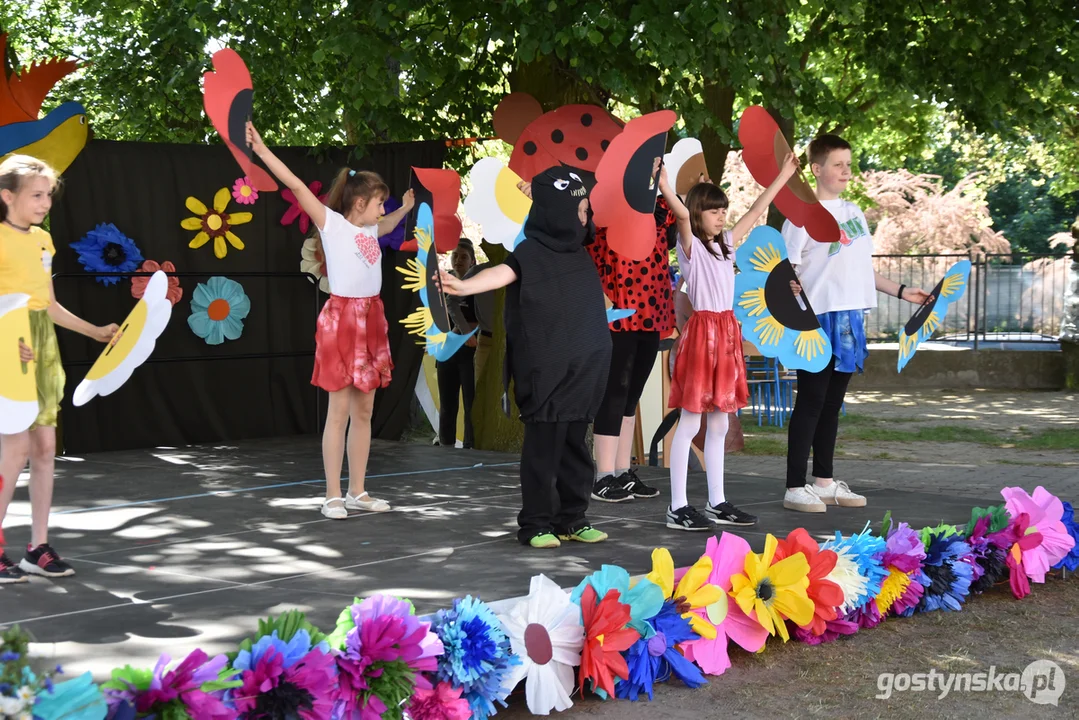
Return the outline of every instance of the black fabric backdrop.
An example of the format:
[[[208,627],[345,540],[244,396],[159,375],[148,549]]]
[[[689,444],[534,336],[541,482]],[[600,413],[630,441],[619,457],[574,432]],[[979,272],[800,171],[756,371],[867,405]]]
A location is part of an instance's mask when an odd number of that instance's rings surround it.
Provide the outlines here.
[[[288,206],[278,193],[262,193],[254,205],[240,205],[230,197],[228,212],[252,211],[253,221],[232,228],[247,246],[241,251],[229,246],[226,259],[215,258],[212,241],[195,251],[187,246],[197,232],[182,229],[179,223],[193,214],[184,205],[189,195],[212,207],[214,194],[223,187],[231,188],[241,171],[223,144],[200,146],[93,141],[64,174],[64,186],[52,209],[50,223],[57,252],[54,264],[56,297],[67,309],[97,325],[122,321],[134,304],[129,278],[107,287],[83,270],[71,245],[100,223],[111,223],[136,243],[145,259],[174,262],[184,293],[151,357],[120,390],[75,409],[71,404],[72,393],[103,347],[70,331],[57,329],[68,381],[61,416],[61,439],[67,452],[91,452],[315,433],[321,430],[327,395],[310,385],[316,318],[326,297],[299,270],[303,237],[296,222],[286,228],[279,223]],[[412,395],[422,359],[422,348],[398,321],[419,304],[417,294],[401,289],[403,276],[395,270],[410,254],[385,250],[383,257],[383,290],[394,369],[392,385],[377,393],[372,430],[377,438],[397,439],[407,426]],[[379,172],[397,198],[407,187],[411,166],[442,167],[446,147],[442,141],[372,146],[365,157],[349,161],[350,149],[275,148],[275,152],[305,183],[322,180],[324,193],[342,165]],[[252,305],[240,339],[211,347],[189,329],[190,301],[196,285],[218,274],[241,283]]]

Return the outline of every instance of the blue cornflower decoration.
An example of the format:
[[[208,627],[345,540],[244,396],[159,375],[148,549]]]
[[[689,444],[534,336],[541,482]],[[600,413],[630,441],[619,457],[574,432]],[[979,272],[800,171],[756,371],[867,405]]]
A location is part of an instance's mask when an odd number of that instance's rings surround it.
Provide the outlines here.
[[[1075,542],[1071,550],[1058,563],[1053,566],[1053,569],[1065,569],[1074,574],[1079,568],[1079,523],[1076,522],[1073,507],[1070,503],[1065,501],[1062,504],[1064,511],[1061,520],[1066,530]]]
[[[513,655],[510,640],[505,634],[498,619],[486,604],[470,596],[455,600],[452,608],[438,611],[430,628],[443,643],[444,653],[438,660],[437,676],[440,681],[448,682],[452,687],[462,689],[462,698],[467,699],[475,720],[485,720],[496,712],[495,702],[506,708],[505,699],[511,689],[504,686],[511,668],[520,663],[520,659]]]
[[[964,602],[969,595],[974,572],[974,560],[971,547],[961,535],[948,528],[934,528],[927,533],[929,540],[926,544],[926,558],[923,564],[923,570],[929,581],[925,586],[925,591],[917,607],[918,613],[937,610],[961,610]]]
[[[851,602],[851,598],[846,598],[846,605],[859,608],[870,599],[879,595],[884,579],[890,574],[881,561],[887,545],[885,539],[874,535],[867,529],[860,533],[844,537],[840,531],[836,531],[836,538],[822,544],[820,549],[830,549],[837,552],[843,551],[856,562],[860,574],[867,579],[866,592]]]
[[[21,656],[18,652],[6,651],[1,653],[0,654],[0,662],[13,662],[19,660]]]
[[[87,272],[136,272],[144,260],[134,241],[127,237],[112,224],[99,224],[96,228],[90,231],[79,241],[71,244],[72,249],[78,251],[80,263]],[[122,278],[115,276],[97,276],[97,282],[107,285],[116,284]]]
[[[678,644],[701,639],[692,629],[688,620],[682,617],[673,601],[665,601],[659,613],[649,620],[654,629],[654,634],[648,639],[641,638],[625,652],[629,673],[627,679],[616,684],[615,691],[618,698],[638,701],[641,693],[647,694],[649,700],[653,699],[654,683],[666,681],[673,675],[689,687],[694,689],[707,682],[699,668],[683,656],[677,649]]]

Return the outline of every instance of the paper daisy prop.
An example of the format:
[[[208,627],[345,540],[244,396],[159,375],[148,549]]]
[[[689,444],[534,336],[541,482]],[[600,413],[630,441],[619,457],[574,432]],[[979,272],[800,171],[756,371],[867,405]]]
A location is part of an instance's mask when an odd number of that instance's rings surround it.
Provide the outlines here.
[[[259,192],[253,185],[252,181],[247,175],[236,180],[232,189],[232,197],[237,203],[245,205],[253,205],[257,200],[259,196]]]
[[[777,358],[786,368],[820,372],[833,356],[828,336],[823,332],[804,291],[796,298],[791,291],[789,283],[798,279],[787,256],[785,243],[780,233],[771,227],[762,226],[753,229],[746,241],[736,249],[736,261],[740,272],[735,278],[735,314],[741,324],[743,336],[757,347],[764,356]]]
[[[1061,520],[1066,530],[1073,540],[1073,544],[1072,548],[1063,558],[1053,565],[1053,569],[1063,569],[1073,573],[1079,568],[1079,525],[1076,521],[1073,508],[1071,504],[1067,502],[1062,502],[1063,512]]]
[[[168,261],[160,264],[152,260],[145,260],[139,270],[143,272],[154,273],[162,271],[169,275],[167,279],[168,284],[166,296],[170,303],[175,306],[182,297],[183,293],[179,279],[170,275],[176,272],[174,264]],[[151,277],[139,276],[131,277],[131,293],[134,298],[141,299],[144,295],[152,275]]]
[[[135,271],[143,261],[143,257],[132,239],[126,237],[114,224],[98,224],[78,242],[71,243],[71,247],[79,254],[78,261],[87,272],[102,272],[119,273]],[[122,278],[115,276],[97,276],[96,281],[105,285],[114,285]]]
[[[731,602],[729,594],[732,589],[732,576],[744,572],[745,559],[750,550],[749,543],[739,536],[724,532],[718,540],[714,535],[708,539],[704,556],[711,559],[712,569],[706,580],[708,584],[722,591],[715,602],[693,611],[695,615],[705,619],[716,628],[715,638],[700,638],[683,643],[681,648],[687,659],[697,664],[705,674],[721,676],[731,665],[728,652],[728,640],[733,641],[748,652],[755,653],[763,647],[769,634],[752,613],[747,615],[737,603]]]
[[[1061,561],[1075,547],[1075,541],[1064,526],[1062,519],[1064,510],[1061,500],[1041,486],[1037,486],[1032,496],[1020,487],[1010,487],[1002,489],[1001,493],[1005,500],[1005,506],[1010,515],[1015,518],[1024,513],[1029,516],[1029,528],[1024,532],[1028,534],[1036,532],[1042,536],[1042,542],[1038,545],[1030,548],[1022,547],[1023,565],[1031,581],[1044,584],[1045,573],[1055,564]]]
[[[579,683],[582,689],[586,687],[586,680],[597,693],[602,689],[604,698],[614,695],[615,677],[624,680],[628,678],[628,667],[621,653],[629,649],[641,636],[638,632],[626,626],[630,620],[630,607],[620,601],[618,590],[611,590],[600,600],[590,584],[584,590],[581,596],[581,607],[585,636],[579,673]]]
[[[240,717],[252,720],[275,717],[292,717],[304,720],[318,720],[329,717],[334,707],[337,682],[336,662],[327,643],[313,644],[307,630],[300,629],[287,641],[279,638],[277,632],[260,637],[249,650],[241,650],[232,665],[240,674],[241,686],[230,693],[231,699]]]
[[[35,361],[23,364],[15,349],[19,340],[31,346],[31,332],[28,307],[30,296],[25,294],[8,294],[0,296],[0,343],[11,351],[0,354],[0,434],[17,434],[29,428],[34,422],[40,410],[38,402],[35,375]]]
[[[421,336],[427,352],[440,362],[451,358],[478,329],[464,335],[454,332],[451,328],[445,297],[441,290],[441,284],[437,277],[437,255],[433,250],[433,218],[430,207],[423,202],[419,207],[415,231],[418,247],[417,257],[408,259],[406,267],[396,269],[406,278],[403,287],[418,293],[422,306],[401,320],[411,334]]]
[[[672,676],[676,677],[689,687],[694,689],[707,683],[699,668],[678,650],[678,646],[687,646],[699,640],[700,636],[693,632],[688,621],[682,616],[673,601],[665,601],[659,613],[649,621],[654,627],[654,634],[648,639],[642,638],[636,641],[626,653],[629,677],[616,685],[616,697],[637,701],[642,693],[646,694],[649,700],[653,699],[654,683],[667,681]]]
[[[816,635],[824,634],[827,621],[835,620],[837,616],[836,608],[843,603],[844,597],[842,589],[835,583],[827,578],[836,565],[837,556],[833,550],[821,550],[816,542],[804,528],[798,528],[790,533],[785,540],[778,540],[775,558],[776,562],[799,553],[804,556],[809,565],[807,595],[814,605],[814,611],[810,622],[804,626]]]
[[[579,605],[585,588],[591,586],[595,590],[597,597],[605,597],[610,590],[618,590],[619,600],[630,607],[630,620],[627,624],[646,639],[656,633],[649,621],[661,610],[665,599],[663,590],[650,580],[643,578],[631,587],[629,572],[620,566],[603,565],[600,570],[583,579],[571,594],[571,600]]]
[[[574,685],[574,667],[580,664],[584,640],[584,631],[579,618],[579,609],[559,587],[545,576],[540,575],[532,577],[528,597],[519,602],[507,613],[498,616],[510,638],[514,653],[523,660],[512,672],[506,684],[509,689],[525,679],[527,705],[532,714],[547,715],[552,710],[564,711],[573,705],[569,695]]]
[[[474,164],[469,173],[469,178],[472,189],[463,204],[463,210],[470,219],[482,227],[484,239],[491,244],[501,245],[511,252],[524,238],[523,227],[533,202],[516,187],[522,179],[495,157],[485,157]]]
[[[778,540],[768,533],[764,551],[761,555],[750,552],[746,554],[744,562],[744,573],[731,576],[732,589],[730,593],[745,614],[753,613],[758,622],[773,636],[778,633],[785,643],[789,639],[789,634],[785,622],[788,618],[800,626],[806,626],[813,620],[814,604],[807,595],[810,567],[806,557],[799,552],[775,562]]]
[[[645,577],[663,590],[665,600],[682,600],[683,616],[689,621],[694,632],[704,639],[715,639],[717,632],[715,625],[708,619],[707,613],[694,612],[722,602],[723,589],[707,583],[713,569],[711,556],[703,555],[694,565],[684,571],[676,585],[673,559],[666,548],[653,549],[652,558],[653,570]]]
[[[922,529],[921,538],[925,547],[926,557],[923,564],[923,571],[928,579],[923,595],[916,608],[919,613],[936,610],[959,611],[969,595],[974,563],[970,546],[953,526],[942,525],[935,528]]]
[[[922,564],[926,556],[924,545],[919,534],[912,529],[905,523],[901,523],[896,527],[889,530],[881,561],[888,574],[882,582],[880,592],[876,595],[875,600],[879,612],[884,615],[891,611],[898,615],[903,615],[916,607],[924,593],[925,585],[928,581],[922,570]]]
[[[250,311],[250,301],[239,283],[224,277],[213,277],[205,284],[199,283],[194,291],[191,303],[192,312],[187,321],[192,332],[210,345],[217,345],[223,343],[225,339],[236,340],[241,336],[243,329],[243,319],[247,317]]]
[[[157,339],[165,329],[171,317],[172,305],[167,299],[168,279],[164,272],[158,270],[150,279],[142,298],[120,326],[118,338],[107,346],[73,394],[73,405],[78,406],[84,405],[95,396],[106,396],[116,391],[130,378],[135,369],[145,362],[153,352]]]
[[[280,224],[286,227],[297,221],[300,232],[307,235],[311,222],[310,216],[302,209],[294,193],[290,189],[286,188],[281,191],[281,198],[290,205],[280,220]],[[320,194],[322,186],[321,181],[316,180],[308,183],[308,188],[312,194],[316,196],[319,201],[324,203],[329,193]]]
[[[679,195],[684,197],[693,186],[699,182],[702,177],[709,177],[701,142],[695,138],[684,138],[677,141],[672,148],[670,153],[666,154],[663,161],[667,168],[668,174],[673,181],[675,192]]]
[[[513,654],[510,642],[498,619],[486,604],[470,596],[455,600],[452,608],[438,611],[430,627],[443,644],[444,652],[438,659],[437,676],[443,683],[459,689],[475,720],[485,720],[496,713],[496,702],[506,708],[505,698],[512,687],[506,687],[506,681],[514,666],[520,664],[520,659]]]
[[[306,238],[301,249],[300,271],[311,274],[316,279],[319,289],[326,294],[330,294],[330,289],[326,267],[325,257],[320,240],[317,234]]]
[[[866,530],[860,533],[845,537],[837,530],[835,538],[821,545],[822,549],[834,550],[837,554],[836,568],[828,575],[828,579],[838,584],[844,590],[844,603],[839,609],[840,613],[845,614],[860,608],[876,597],[880,592],[881,586],[888,573],[882,564],[881,559],[886,548],[886,541]]]
[[[226,257],[229,244],[237,250],[243,250],[245,246],[242,240],[232,232],[232,227],[250,222],[253,216],[250,212],[241,212],[231,213],[227,212],[230,195],[229,188],[220,188],[215,195],[212,210],[195,197],[188,197],[185,202],[186,208],[196,215],[185,219],[180,223],[184,229],[198,231],[189,244],[189,248],[198,249],[213,239],[214,243],[213,247],[215,256],[220,260]]]
[[[921,305],[911,317],[899,334],[899,351],[896,371],[901,372],[913,356],[921,342],[930,338],[935,331],[940,328],[950,306],[962,297],[966,289],[971,268],[970,260],[962,260],[953,265],[931,292],[932,299]]]
[[[133,708],[136,717],[189,717],[204,720],[232,720],[237,713],[224,705],[223,696],[226,689],[238,687],[241,682],[227,679],[234,673],[227,669],[226,655],[219,655],[210,660],[203,650],[194,650],[172,670],[167,670],[172,658],[163,654],[152,671],[136,669],[129,666],[113,670],[111,679],[102,685],[112,717],[124,703]]]

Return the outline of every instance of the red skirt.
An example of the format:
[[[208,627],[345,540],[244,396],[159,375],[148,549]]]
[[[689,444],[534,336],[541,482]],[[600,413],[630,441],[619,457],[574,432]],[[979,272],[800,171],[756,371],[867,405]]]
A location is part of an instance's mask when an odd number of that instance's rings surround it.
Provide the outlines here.
[[[749,395],[739,325],[732,311],[716,312],[696,310],[688,321],[678,345],[669,397],[669,408],[681,408],[694,413],[706,413],[717,409],[723,412],[734,412],[747,405]]]
[[[317,322],[315,359],[311,384],[330,392],[336,392],[352,385],[365,393],[389,386],[393,367],[388,340],[388,326],[381,297],[349,298],[332,295],[324,305]]]

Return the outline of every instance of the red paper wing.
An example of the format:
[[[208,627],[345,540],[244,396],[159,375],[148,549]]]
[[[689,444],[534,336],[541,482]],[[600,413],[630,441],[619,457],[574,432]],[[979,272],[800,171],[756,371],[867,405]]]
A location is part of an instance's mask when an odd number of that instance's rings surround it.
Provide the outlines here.
[[[18,80],[17,76],[13,74],[10,80],[0,67],[0,126],[21,122],[25,122],[37,120],[37,113],[29,114],[13,94],[12,85],[17,84]],[[6,57],[6,43],[7,37],[6,33],[0,33],[0,58]]]
[[[32,119],[36,119],[44,99],[59,80],[76,70],[79,66],[75,61],[53,58],[24,68],[18,76],[12,75],[9,82],[12,97]]]
[[[545,114],[533,121],[521,132],[514,146],[508,167],[528,182],[536,175],[554,166],[564,165],[595,173],[602,156],[614,139],[622,130],[622,126],[603,108],[590,105],[567,105]]]
[[[460,199],[460,176],[453,169],[437,169],[413,167],[410,187],[415,193],[415,204],[406,221],[405,232],[406,241],[401,248],[415,250],[414,233],[417,212],[420,205],[425,202],[432,208],[435,250],[439,253],[451,252],[458,245],[462,230],[462,224],[457,212]]]
[[[219,135],[223,139],[246,176],[250,178],[254,187],[261,192],[272,192],[278,190],[278,185],[269,173],[253,162],[252,151],[246,140],[246,122],[252,117],[253,89],[251,78],[245,63],[235,51],[227,48],[214,53],[212,57],[215,70],[204,74],[204,105],[206,113]]]
[[[790,147],[772,116],[761,106],[749,106],[743,113],[739,124],[738,137],[743,146],[743,160],[756,182],[765,187],[769,186],[779,174],[779,167],[787,153],[791,152]],[[779,192],[774,201],[777,208],[792,224],[804,228],[813,240],[824,243],[838,242],[840,238],[839,227],[831,213],[820,203],[812,189],[800,173],[796,173]]]
[[[610,247],[625,258],[635,261],[645,260],[653,251],[656,241],[656,230],[654,214],[659,179],[652,174],[655,157],[662,158],[665,152],[667,133],[678,118],[673,111],[665,110],[646,115],[630,121],[622,132],[613,140],[600,161],[596,173],[596,184],[591,193],[590,200],[594,213],[594,221],[597,226],[608,228],[607,239]]]

